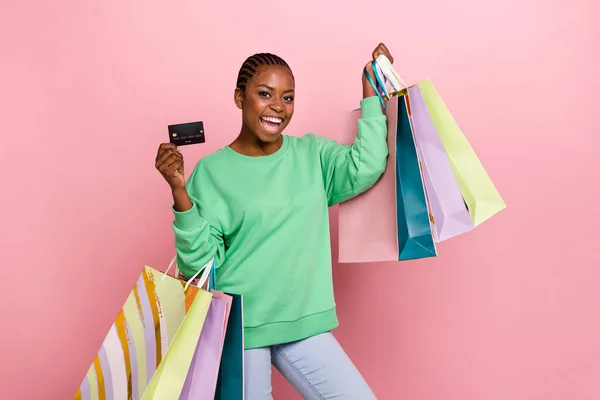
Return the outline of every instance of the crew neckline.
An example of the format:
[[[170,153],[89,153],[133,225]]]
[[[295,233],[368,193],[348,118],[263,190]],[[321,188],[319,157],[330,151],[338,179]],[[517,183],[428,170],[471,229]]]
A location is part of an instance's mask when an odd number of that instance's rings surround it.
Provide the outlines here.
[[[289,147],[289,137],[286,135],[282,135],[282,145],[278,150],[273,153],[268,155],[254,156],[245,155],[238,152],[234,150],[228,144],[225,148],[226,151],[238,159],[242,160],[246,162],[252,162],[256,163],[272,161],[281,158],[287,151]]]

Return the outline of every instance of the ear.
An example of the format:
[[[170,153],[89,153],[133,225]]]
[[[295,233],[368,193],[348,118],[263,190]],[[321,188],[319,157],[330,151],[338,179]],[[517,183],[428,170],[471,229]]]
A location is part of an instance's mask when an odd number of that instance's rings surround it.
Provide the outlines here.
[[[244,93],[238,88],[236,88],[234,92],[234,101],[236,105],[239,109],[242,109],[243,107]]]

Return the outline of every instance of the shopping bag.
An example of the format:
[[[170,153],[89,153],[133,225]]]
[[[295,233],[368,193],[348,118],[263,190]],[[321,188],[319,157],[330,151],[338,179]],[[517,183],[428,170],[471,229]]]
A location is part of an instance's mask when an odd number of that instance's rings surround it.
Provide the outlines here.
[[[222,300],[226,303],[225,314],[222,327],[222,335],[221,355],[222,353],[222,349],[225,341],[225,337],[232,305],[233,300],[232,297],[222,292],[217,291],[213,289],[211,293],[214,297]]]
[[[180,398],[180,400],[212,400],[214,397],[225,333],[224,326],[227,305],[227,301],[216,297],[213,295],[211,302],[198,344],[193,357]]]
[[[399,256],[398,260],[406,260],[437,256],[433,235],[433,220],[430,216],[430,211],[425,191],[421,167],[421,163],[416,147],[408,109],[409,103],[405,94],[391,99],[388,103],[388,109],[392,112],[397,112],[396,169],[396,185],[397,223]]]
[[[434,223],[436,241],[440,242],[476,229],[466,206],[445,149],[439,136],[418,86],[411,86],[408,90],[408,108],[413,128],[415,141],[421,160],[424,180],[427,196],[429,202]]]
[[[215,390],[213,391],[215,400],[235,400],[244,398],[244,331],[243,308],[243,297],[238,294],[224,293],[216,290],[216,269],[213,262],[209,275],[207,289],[210,291],[214,298],[219,299],[226,303],[224,320],[221,326],[223,332],[222,337],[220,358]],[[184,277],[180,272],[176,269],[176,276]],[[196,399],[190,392],[189,400]],[[208,390],[211,384],[203,384]],[[206,393],[203,390],[203,397]],[[172,264],[176,261],[173,259]]]
[[[385,169],[381,177],[372,188],[349,200],[340,203],[338,207],[338,263],[398,261],[398,251],[396,207],[396,129],[397,113],[387,111],[388,124],[387,141],[389,151]],[[340,142],[349,145],[353,143],[357,134],[357,121],[361,115],[360,109],[351,112],[348,118],[344,119],[345,125],[341,130]]]
[[[214,400],[244,400],[244,332],[243,309],[243,300],[242,296],[237,294],[224,293],[232,298],[231,307],[227,324],[225,338],[218,377]]]
[[[75,399],[87,400],[96,399],[144,399],[177,400],[181,391],[213,296],[208,292],[146,266],[143,270],[106,336],[76,394]],[[203,272],[201,280],[208,279],[209,268],[205,268],[198,273]]]
[[[388,146],[390,150],[386,169],[382,177],[371,189],[339,205],[339,262],[394,261],[396,251],[400,254],[398,260],[438,255],[428,235],[429,230],[434,243],[468,232],[506,207],[504,202],[475,153],[430,80],[424,80],[410,87],[405,84],[384,55],[379,55],[373,66],[377,83],[366,73],[368,79],[378,96],[388,118]],[[412,174],[410,167],[414,162],[412,144],[416,147],[416,157],[421,165],[422,181],[425,198],[424,203],[416,181],[416,174]],[[403,97],[413,135],[413,143],[408,140],[409,136],[400,134],[408,131],[402,101],[398,102],[394,99]],[[351,145],[356,134],[356,129],[345,129],[346,135],[342,141]],[[428,229],[423,216],[427,207],[430,218]],[[355,127],[359,110],[354,111],[351,121]],[[402,166],[408,167],[409,176],[402,177]],[[387,90],[386,84],[390,84],[393,90]],[[408,206],[403,215],[402,206]],[[402,224],[404,219],[407,223],[406,228]],[[396,210],[391,209],[393,204],[397,206]],[[399,149],[407,154],[400,155]],[[396,128],[399,135],[393,135]],[[415,248],[419,254],[412,254]],[[394,204],[392,194],[396,195]],[[433,135],[434,129],[438,138]]]
[[[428,79],[420,82],[409,89],[409,92],[416,85],[421,94],[446,152],[462,196],[467,207],[474,225],[477,226],[502,210],[507,207],[474,151],[430,80]],[[404,91],[400,84],[407,88],[385,55],[380,55],[377,59],[378,70],[385,76],[384,81],[390,83],[395,91],[391,95],[386,91],[388,97]],[[377,96],[382,97],[379,90]]]
[[[386,111],[388,129],[387,138],[389,151],[386,168],[382,176],[370,190],[339,204],[338,224],[339,232],[338,236],[339,246],[338,261],[342,263],[360,262],[396,261],[437,256],[437,252],[433,238],[431,221],[420,168],[420,163],[415,144],[405,97],[396,95],[387,102]],[[340,141],[350,145],[356,137],[356,122],[360,115],[360,110],[355,110],[348,121],[353,125],[343,129],[344,135]]]
[[[216,284],[215,263],[213,258],[210,268],[206,288],[213,296],[199,340],[179,399],[184,400],[212,400],[215,394],[221,357],[225,338],[226,329],[232,301],[232,297],[211,288]],[[186,279],[178,268],[176,263],[177,255],[172,260],[166,273],[175,265],[175,275],[181,279]],[[192,278],[191,283],[201,287],[204,282]]]
[[[427,79],[417,83],[417,87],[422,95],[427,108],[447,154],[459,187],[475,226],[479,225],[504,209],[506,205],[472,147],[460,128],[431,81]]]

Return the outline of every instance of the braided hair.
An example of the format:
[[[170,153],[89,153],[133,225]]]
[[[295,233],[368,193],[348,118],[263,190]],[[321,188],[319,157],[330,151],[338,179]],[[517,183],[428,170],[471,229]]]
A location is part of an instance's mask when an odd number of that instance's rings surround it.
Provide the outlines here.
[[[253,78],[257,73],[258,69],[263,66],[278,65],[287,68],[292,76],[293,77],[291,69],[287,63],[279,56],[269,53],[257,53],[247,58],[244,62],[238,74],[237,83],[236,87],[243,92],[245,92],[247,82]]]

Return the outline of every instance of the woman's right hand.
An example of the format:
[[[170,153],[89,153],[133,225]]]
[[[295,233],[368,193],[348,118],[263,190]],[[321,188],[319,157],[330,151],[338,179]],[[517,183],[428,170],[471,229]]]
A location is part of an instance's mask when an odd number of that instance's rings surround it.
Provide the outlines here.
[[[184,163],[183,156],[174,144],[168,143],[162,143],[159,147],[155,162],[155,166],[170,186],[173,192],[185,190]]]
[[[155,167],[162,175],[168,183],[171,188],[173,197],[175,211],[184,212],[194,207],[187,191],[184,173],[184,163],[183,156],[174,144],[168,143],[162,143],[159,147],[155,162]]]

